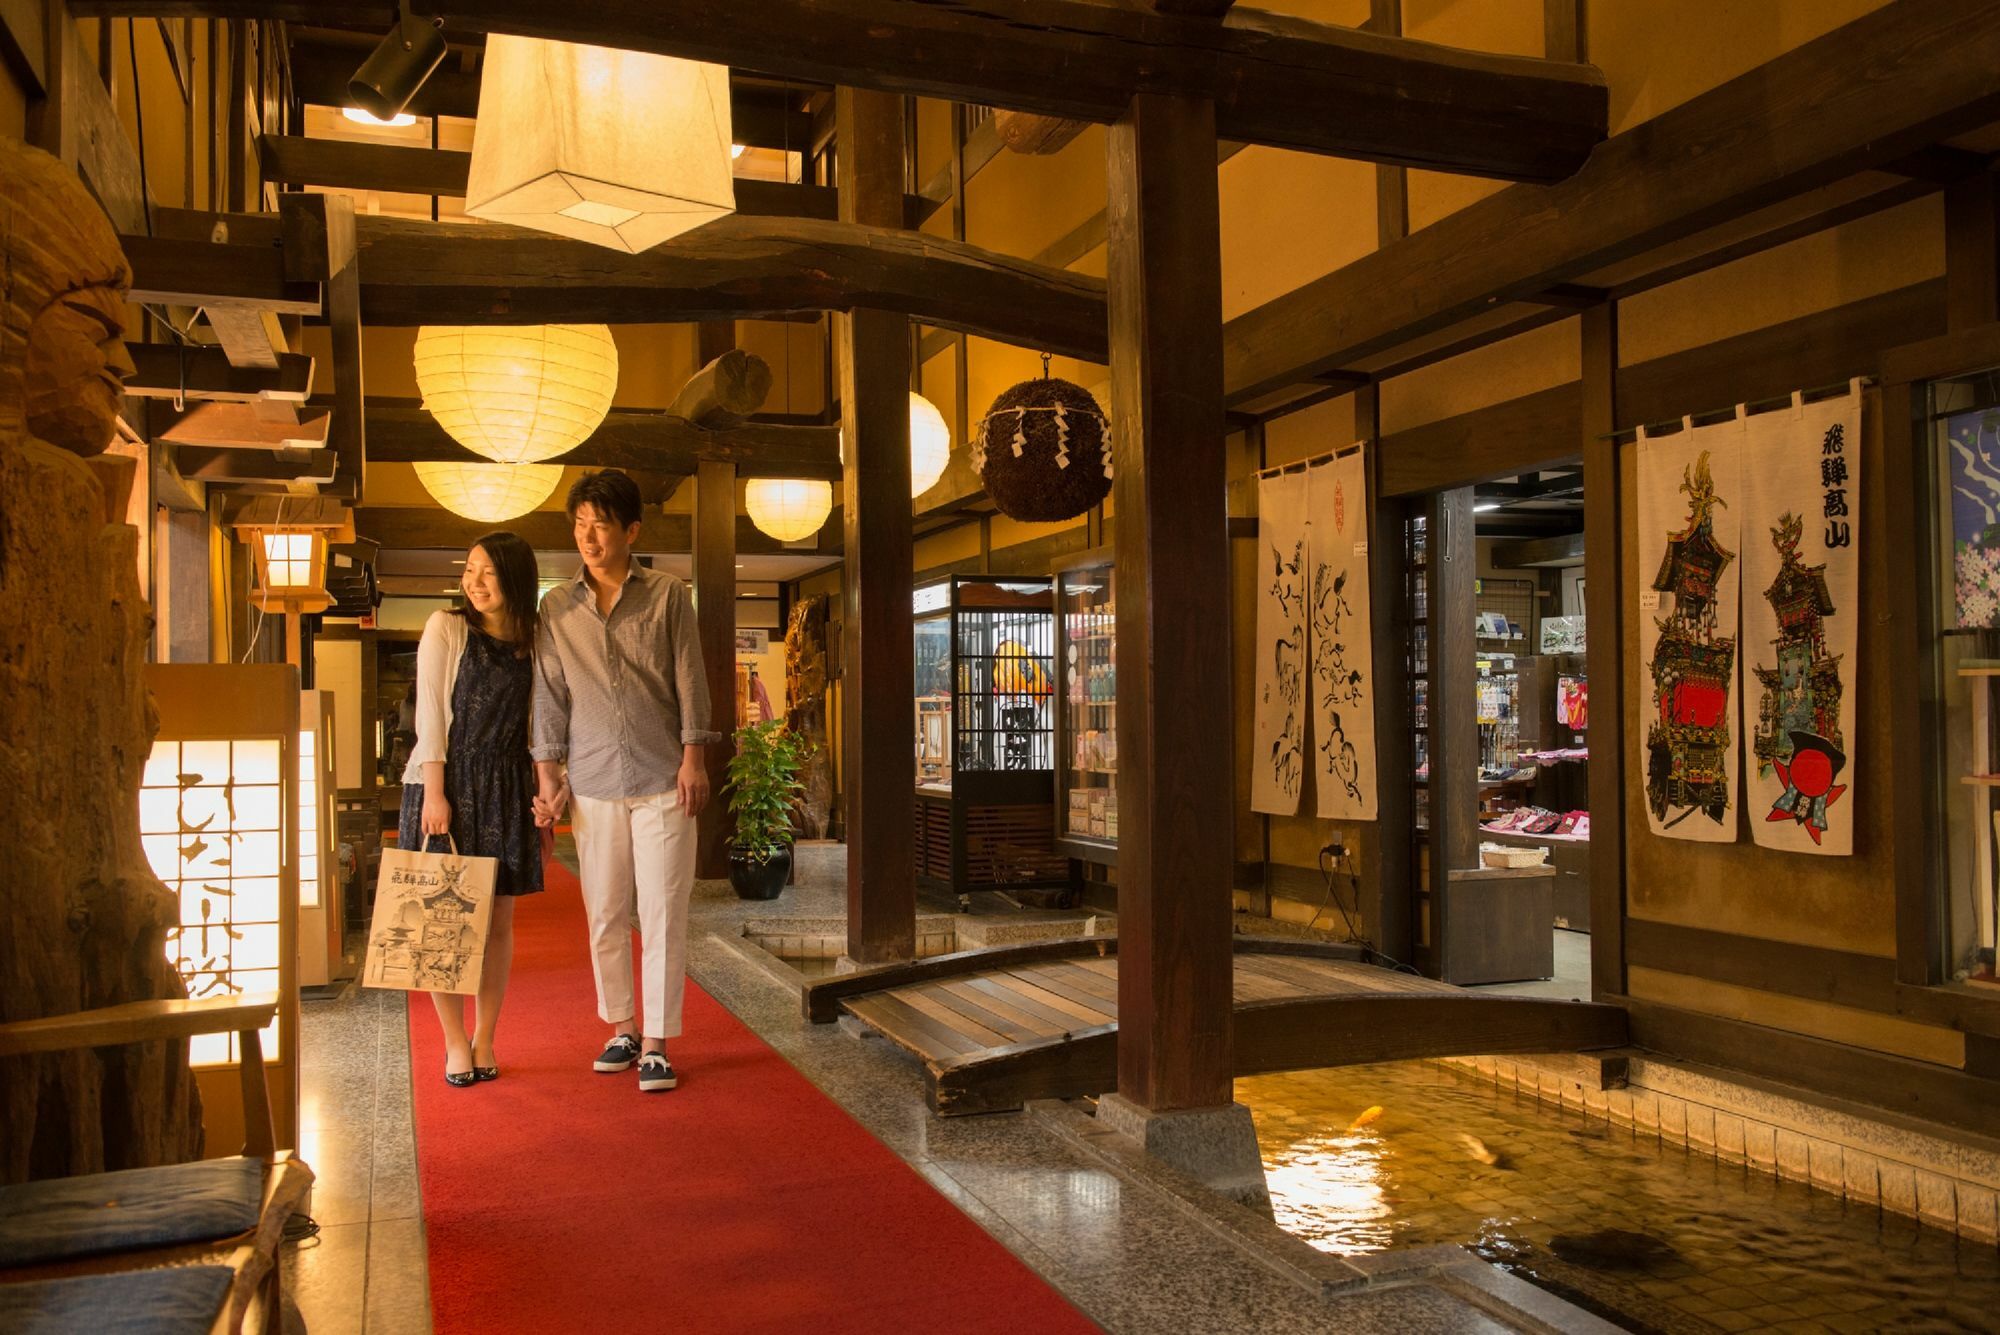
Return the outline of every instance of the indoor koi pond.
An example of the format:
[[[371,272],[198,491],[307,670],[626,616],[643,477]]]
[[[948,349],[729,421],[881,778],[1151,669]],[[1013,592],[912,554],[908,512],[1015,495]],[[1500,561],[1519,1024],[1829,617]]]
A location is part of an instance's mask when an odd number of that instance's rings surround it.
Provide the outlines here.
[[[1420,1062],[1239,1079],[1236,1097],[1253,1109],[1276,1219],[1283,1228],[1327,1253],[1353,1255],[1414,1246],[1461,1243],[1488,1261],[1635,1332],[1781,1331],[1987,1331],[2000,1311],[2000,1250],[1740,1165],[1663,1144],[1641,1133]]]

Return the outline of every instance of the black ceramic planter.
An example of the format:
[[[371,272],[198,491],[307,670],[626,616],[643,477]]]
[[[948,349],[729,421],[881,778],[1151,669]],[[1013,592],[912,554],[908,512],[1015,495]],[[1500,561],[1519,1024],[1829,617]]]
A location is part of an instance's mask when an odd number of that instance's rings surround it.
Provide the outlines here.
[[[792,862],[792,850],[787,847],[766,861],[759,862],[741,851],[732,849],[729,861],[729,880],[739,897],[748,900],[773,900],[779,896],[789,878]]]

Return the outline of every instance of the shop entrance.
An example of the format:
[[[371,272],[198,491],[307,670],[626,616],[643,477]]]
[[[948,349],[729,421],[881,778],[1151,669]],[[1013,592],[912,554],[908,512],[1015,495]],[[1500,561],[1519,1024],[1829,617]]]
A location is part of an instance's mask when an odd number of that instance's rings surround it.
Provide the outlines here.
[[[1408,520],[1413,741],[1420,937],[1427,971],[1452,983],[1568,998],[1589,996],[1589,660],[1584,617],[1584,513],[1581,463],[1572,462],[1433,495]]]

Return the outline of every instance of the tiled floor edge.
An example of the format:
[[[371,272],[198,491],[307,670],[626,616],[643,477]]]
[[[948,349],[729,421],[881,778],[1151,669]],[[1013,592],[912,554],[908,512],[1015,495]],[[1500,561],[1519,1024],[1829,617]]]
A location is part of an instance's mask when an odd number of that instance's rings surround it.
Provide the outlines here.
[[[1435,1058],[1436,1063],[1465,1077],[1535,1097],[1540,1102],[1658,1136],[1665,1143],[1806,1185],[1829,1194],[1877,1207],[1988,1245],[2000,1244],[2000,1192],[1986,1182],[1952,1171],[1942,1158],[1894,1157],[1882,1152],[1882,1143],[1905,1131],[1844,1112],[1837,1119],[1869,1126],[1873,1147],[1800,1129],[1815,1119],[1812,1106],[1732,1083],[1709,1072],[1699,1073],[1699,1084],[1719,1095],[1737,1091],[1737,1100],[1687,1098],[1688,1085],[1673,1076],[1692,1073],[1653,1056],[1636,1063],[1627,1089],[1595,1090],[1529,1056]],[[1794,1116],[1758,1117],[1754,1112],[1775,1102],[1796,1105]]]

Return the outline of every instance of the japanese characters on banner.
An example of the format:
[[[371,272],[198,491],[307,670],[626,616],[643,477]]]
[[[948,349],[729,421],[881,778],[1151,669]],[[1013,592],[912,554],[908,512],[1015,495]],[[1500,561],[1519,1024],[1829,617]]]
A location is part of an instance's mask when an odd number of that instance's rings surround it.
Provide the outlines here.
[[[1306,594],[1307,566],[1307,479],[1304,472],[1267,476],[1259,480],[1258,608],[1256,630],[1257,657],[1252,790],[1252,810],[1272,814],[1298,813],[1305,763],[1304,750],[1308,714]]]
[[[1647,720],[1643,762],[1649,826],[1656,835],[1703,842],[1735,842],[1739,796],[1739,753],[1733,733],[1742,674],[1738,648],[1744,420],[1740,417],[1659,437],[1640,431],[1637,449],[1637,532],[1642,716]]]
[[[1317,814],[1323,818],[1373,820],[1378,815],[1375,782],[1374,694],[1367,544],[1367,471],[1362,447],[1307,469],[1308,522],[1310,671]]]
[[[1855,750],[1854,688],[1858,649],[1860,400],[1858,385],[1841,397],[1751,416],[1746,424],[1742,572],[1745,691],[1740,713],[1746,756],[1745,810],[1757,844],[1795,852],[1841,855],[1852,853],[1854,796],[1849,790]]]

